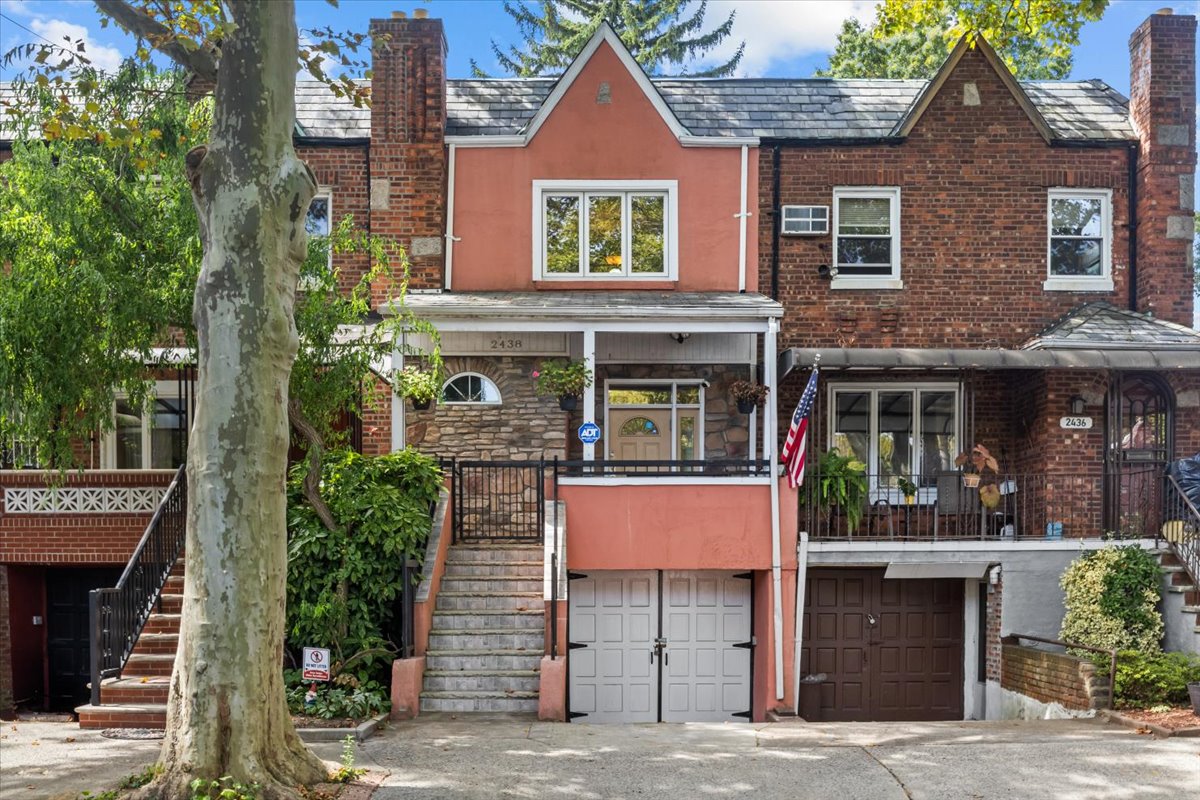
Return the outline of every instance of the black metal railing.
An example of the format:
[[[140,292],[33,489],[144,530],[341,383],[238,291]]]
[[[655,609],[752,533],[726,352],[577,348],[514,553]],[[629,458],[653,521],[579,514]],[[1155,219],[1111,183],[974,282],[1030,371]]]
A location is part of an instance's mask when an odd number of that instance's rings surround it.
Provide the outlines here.
[[[557,461],[557,474],[566,477],[728,477],[764,477],[769,475],[770,460],[762,459],[661,460],[597,460],[584,460]]]
[[[116,586],[92,590],[89,596],[89,627],[91,643],[91,703],[99,706],[102,680],[120,674],[150,616],[159,606],[161,592],[184,548],[186,534],[187,490],[185,466],[180,466]]]
[[[1200,511],[1171,474],[1164,476],[1164,497],[1163,510],[1164,520],[1160,529],[1161,536],[1168,544],[1187,572],[1194,585],[1200,584]]]
[[[546,461],[469,461],[459,460],[453,465],[454,511],[454,542],[485,540],[542,541],[544,533]]]
[[[1093,474],[1010,474],[983,477],[977,486],[968,485],[960,473],[945,473],[918,489],[911,498],[904,496],[894,476],[868,475],[859,514],[854,514],[828,499],[837,484],[814,470],[807,474],[799,493],[799,525],[815,539],[889,540],[894,539],[926,540],[1053,539],[1110,535],[1120,538],[1154,537],[1158,526],[1151,515],[1126,515],[1117,526],[1109,523],[1104,514],[1104,476]]]
[[[551,551],[551,606],[550,611],[551,641],[550,650],[551,660],[557,660],[558,640],[558,615],[560,547],[559,524],[559,460],[556,458],[553,464],[553,484],[552,513],[553,539]]]
[[[420,580],[421,570],[421,562],[407,557],[401,569],[402,575],[402,591],[398,597],[399,625],[400,641],[398,651],[398,658],[412,658],[415,654],[415,598]]]

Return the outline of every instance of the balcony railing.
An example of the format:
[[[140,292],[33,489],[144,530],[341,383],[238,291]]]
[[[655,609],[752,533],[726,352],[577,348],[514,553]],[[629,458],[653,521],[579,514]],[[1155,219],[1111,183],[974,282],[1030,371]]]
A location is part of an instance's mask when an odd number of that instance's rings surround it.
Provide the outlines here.
[[[960,473],[941,474],[932,485],[921,486],[911,500],[903,495],[894,476],[865,475],[867,489],[858,520],[844,508],[821,498],[828,490],[826,477],[815,471],[808,473],[799,493],[799,526],[814,539],[843,540],[1050,540],[1111,535],[1121,538],[1153,537],[1157,532],[1156,515],[1149,513],[1125,513],[1116,525],[1105,518],[1105,476],[1090,474],[1009,474],[981,479],[983,487],[995,486],[995,492],[981,492],[979,487],[966,486]]]
[[[763,459],[660,460],[608,460],[598,459],[592,461],[578,460],[553,462],[557,465],[557,473],[560,477],[585,478],[614,477],[655,477],[668,478],[691,477],[766,477],[769,473],[770,461]]]

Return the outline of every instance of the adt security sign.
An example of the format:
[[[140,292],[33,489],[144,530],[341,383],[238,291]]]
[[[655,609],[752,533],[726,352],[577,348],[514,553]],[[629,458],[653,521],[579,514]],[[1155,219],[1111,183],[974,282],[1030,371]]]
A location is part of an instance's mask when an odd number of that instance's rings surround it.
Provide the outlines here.
[[[330,681],[329,667],[330,653],[329,649],[304,647],[303,652],[303,680]]]
[[[599,426],[593,422],[586,422],[578,428],[578,437],[581,442],[585,444],[594,444],[601,438],[601,430]]]

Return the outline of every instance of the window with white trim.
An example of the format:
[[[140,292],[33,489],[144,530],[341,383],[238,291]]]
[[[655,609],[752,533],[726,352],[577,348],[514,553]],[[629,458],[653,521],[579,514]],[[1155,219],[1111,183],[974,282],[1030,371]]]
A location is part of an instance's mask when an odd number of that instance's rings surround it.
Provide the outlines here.
[[[900,189],[896,187],[839,187],[834,189],[833,207],[835,287],[840,284],[847,288],[900,288]]]
[[[1112,235],[1111,206],[1111,191],[1056,188],[1048,191],[1048,276],[1044,288],[1048,290],[1067,291],[1112,291],[1111,257]]]
[[[578,185],[556,181],[535,182],[535,279],[670,279],[675,275],[675,182],[642,181],[629,183],[605,182]]]
[[[897,491],[899,478],[905,478],[923,489],[935,490],[938,474],[955,471],[954,461],[959,451],[959,407],[957,386],[953,384],[881,384],[875,385],[845,383],[830,385],[830,447],[845,455],[851,455],[866,464],[872,491]]]
[[[309,237],[310,253],[314,247],[321,247],[327,252],[327,269],[332,272],[333,264],[333,252],[329,241],[332,231],[332,205],[331,192],[325,188],[316,193],[311,201],[305,217],[305,229]],[[311,287],[318,282],[311,276],[302,275],[300,281],[300,288]]]
[[[127,398],[118,396],[114,403],[114,428],[106,438],[104,461],[106,468],[123,469],[173,469],[179,467],[186,457],[187,441],[187,415],[184,400],[174,395],[176,384],[159,382],[156,392],[144,409],[133,405]]]
[[[457,374],[452,377],[443,385],[441,403],[446,404],[500,404],[502,400],[499,390],[495,383],[483,375],[471,372]]]

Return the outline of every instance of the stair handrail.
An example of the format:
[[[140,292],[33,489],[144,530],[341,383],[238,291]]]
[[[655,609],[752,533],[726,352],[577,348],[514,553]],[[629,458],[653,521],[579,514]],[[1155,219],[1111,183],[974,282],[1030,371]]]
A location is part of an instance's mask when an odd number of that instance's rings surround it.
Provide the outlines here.
[[[1156,539],[1165,538],[1172,551],[1180,562],[1194,585],[1200,585],[1200,511],[1184,491],[1172,474],[1168,473],[1164,476],[1171,491],[1165,499],[1167,507],[1165,523],[1180,522],[1178,530],[1171,529],[1174,537],[1161,529],[1156,533]],[[1189,519],[1177,519],[1172,512],[1177,510],[1185,512]]]
[[[156,607],[161,607],[161,593],[184,547],[186,535],[187,491],[186,466],[181,464],[163,496],[115,587],[94,589],[89,594],[91,705],[100,705],[101,680],[120,674],[145,626]]]

